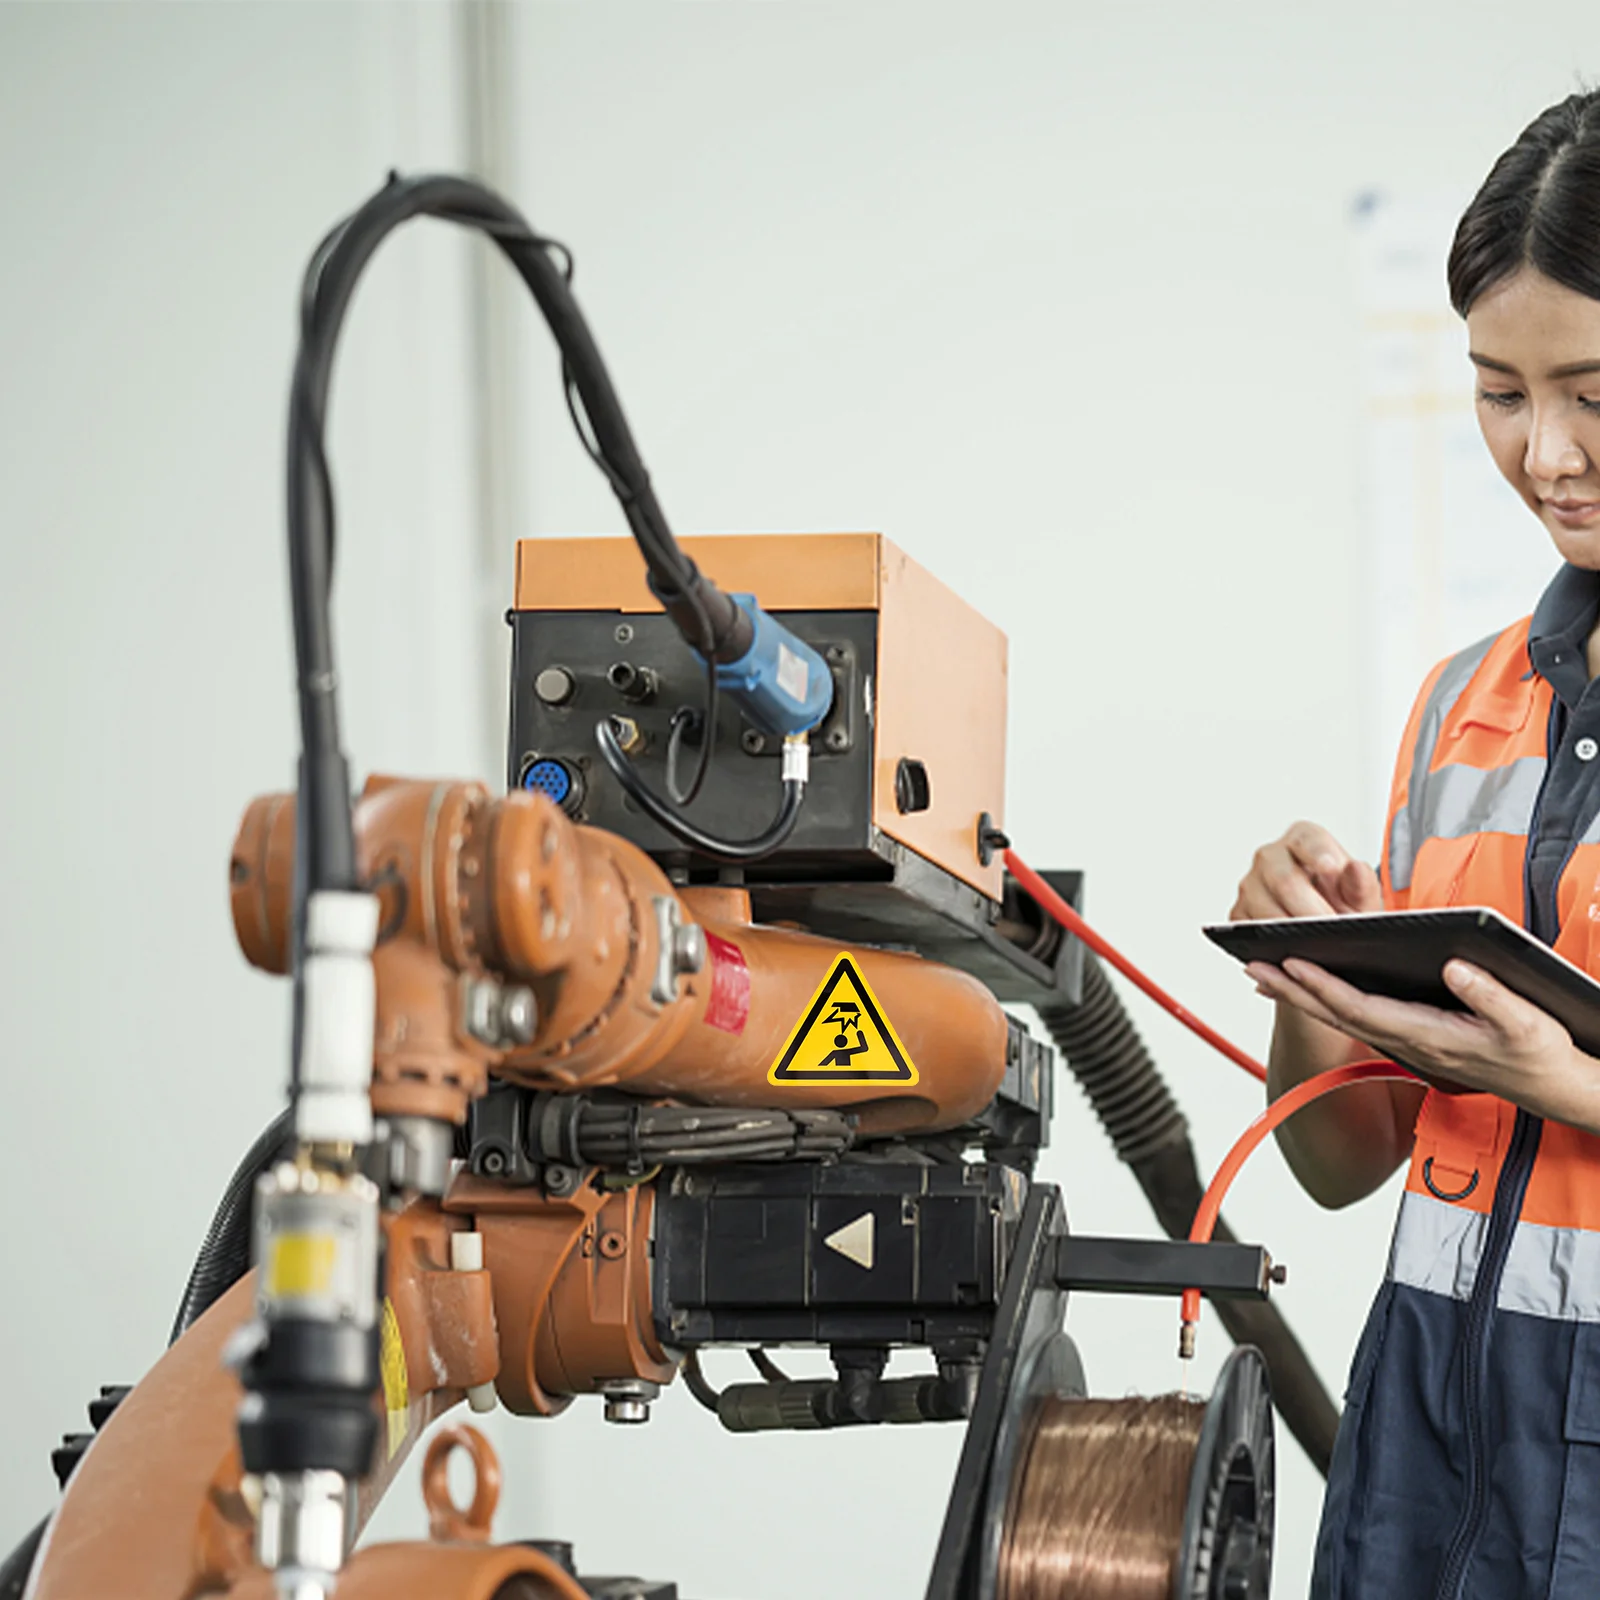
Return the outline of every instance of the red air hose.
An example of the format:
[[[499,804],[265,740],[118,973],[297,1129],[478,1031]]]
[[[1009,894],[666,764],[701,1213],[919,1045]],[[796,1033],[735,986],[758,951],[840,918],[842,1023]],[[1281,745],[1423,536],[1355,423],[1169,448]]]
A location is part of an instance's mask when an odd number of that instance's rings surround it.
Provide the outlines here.
[[[1196,1212],[1189,1235],[1190,1242],[1209,1243],[1223,1202],[1234,1178],[1264,1139],[1303,1107],[1326,1094],[1360,1082],[1387,1080],[1419,1082],[1416,1074],[1388,1060],[1371,1060],[1324,1071],[1282,1095],[1253,1121],[1228,1152],[1209,1185]],[[1266,1068],[1197,1018],[1090,927],[1080,914],[1009,848],[1003,858],[1009,873],[1061,926],[1102,957],[1177,1020],[1261,1082],[1266,1082]],[[1193,1354],[1194,1330],[1200,1315],[1201,1291],[1192,1287],[1184,1291],[1181,1304],[1180,1354],[1186,1358]]]
[[[1260,1081],[1265,1082],[1268,1073],[1263,1065],[1197,1018],[1090,927],[1076,910],[1018,857],[1014,851],[1007,849],[1004,854],[1005,865],[1015,880],[1065,929],[1098,954],[1177,1020],[1221,1053]]]

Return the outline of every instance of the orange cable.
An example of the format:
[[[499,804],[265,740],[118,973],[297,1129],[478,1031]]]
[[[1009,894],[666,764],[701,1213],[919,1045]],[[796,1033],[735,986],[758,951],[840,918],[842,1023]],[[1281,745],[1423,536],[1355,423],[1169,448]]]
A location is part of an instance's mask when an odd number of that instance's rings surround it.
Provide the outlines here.
[[[1209,1243],[1227,1190],[1244,1164],[1266,1137],[1294,1114],[1322,1096],[1360,1082],[1387,1080],[1420,1082],[1416,1073],[1387,1060],[1370,1060],[1327,1070],[1290,1089],[1256,1117],[1227,1153],[1202,1197],[1189,1233],[1190,1242]],[[1193,1329],[1200,1315],[1201,1292],[1194,1288],[1185,1289],[1181,1303],[1180,1353],[1192,1352]]]

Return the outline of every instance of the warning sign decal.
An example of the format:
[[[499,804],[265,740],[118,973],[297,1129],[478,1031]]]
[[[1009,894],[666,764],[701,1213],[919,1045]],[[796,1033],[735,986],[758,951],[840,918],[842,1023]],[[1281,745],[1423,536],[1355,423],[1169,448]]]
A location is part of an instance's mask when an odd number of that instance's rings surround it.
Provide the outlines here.
[[[840,953],[768,1073],[769,1083],[832,1083],[889,1082],[911,1085],[918,1082],[918,1075],[897,1035],[850,956]]]
[[[386,1296],[383,1302],[380,1338],[380,1369],[387,1418],[388,1458],[392,1459],[404,1447],[409,1429],[408,1373],[397,1317],[391,1300]]]

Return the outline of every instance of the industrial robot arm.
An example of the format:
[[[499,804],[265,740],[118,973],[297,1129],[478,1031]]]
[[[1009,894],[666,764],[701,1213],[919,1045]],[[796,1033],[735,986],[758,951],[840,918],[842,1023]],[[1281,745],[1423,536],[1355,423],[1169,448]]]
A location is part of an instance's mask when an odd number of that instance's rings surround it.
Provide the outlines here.
[[[1005,638],[878,535],[676,541],[571,289],[571,257],[478,183],[432,176],[393,180],[323,239],[304,279],[287,445],[290,566],[302,745],[297,794],[257,799],[246,812],[229,866],[235,931],[251,963],[294,979],[294,1045],[286,1125],[256,1152],[254,1272],[233,1285],[242,1203],[221,1208],[167,1354],[117,1408],[75,1469],[36,1566],[33,1600],[279,1594],[287,1600],[440,1594],[580,1600],[581,1585],[540,1551],[450,1542],[349,1554],[356,1534],[421,1431],[457,1400],[547,1417],[592,1393],[615,1423],[642,1422],[658,1389],[708,1346],[826,1348],[837,1377],[797,1382],[766,1361],[761,1382],[699,1392],[731,1432],[971,1419],[930,1594],[989,1600],[1024,1406],[1082,1379],[1061,1321],[1069,1290],[1267,1296],[1270,1265],[1257,1247],[1070,1238],[1059,1191],[1032,1178],[1053,1110],[1052,1056],[1000,1004],[1035,1004],[1053,1027],[1085,1003],[1082,952],[993,859],[1003,813]],[[490,236],[529,287],[555,338],[574,424],[623,506],[631,541],[527,541],[518,552],[508,796],[472,783],[373,778],[355,802],[340,739],[331,610],[335,510],[323,438],[335,344],[359,276],[384,237],[422,215]],[[1265,1385],[1251,1377],[1226,1438],[1256,1451],[1240,1549],[1270,1548],[1270,1432]],[[1201,1446],[1181,1563],[1223,1535]],[[1134,1073],[1123,1060],[1099,1076],[1125,1122]],[[1266,1556],[1248,1555],[1229,1593],[1264,1594]],[[926,1350],[930,1372],[887,1377],[891,1350]],[[691,741],[699,750],[688,784],[677,767]]]

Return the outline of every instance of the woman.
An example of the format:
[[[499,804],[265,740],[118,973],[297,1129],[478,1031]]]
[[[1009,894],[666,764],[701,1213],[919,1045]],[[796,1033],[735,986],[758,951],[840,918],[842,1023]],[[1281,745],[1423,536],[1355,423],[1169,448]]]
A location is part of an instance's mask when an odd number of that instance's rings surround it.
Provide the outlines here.
[[[1322,1100],[1286,1125],[1279,1138],[1297,1178],[1321,1204],[1340,1207],[1374,1190],[1409,1155],[1410,1167],[1387,1277],[1356,1353],[1326,1497],[1312,1593],[1328,1600],[1592,1597],[1600,1593],[1600,1061],[1577,1050],[1563,1026],[1480,971],[1455,960],[1443,977],[1469,1010],[1460,1014],[1366,996],[1305,962],[1247,969],[1277,1006],[1268,1088],[1273,1097],[1321,1070],[1380,1051],[1419,1069],[1434,1086],[1366,1084]],[[1424,683],[1401,746],[1379,873],[1307,822],[1258,851],[1231,914],[1237,919],[1487,903],[1516,918],[1570,959],[1600,977],[1600,92],[1573,96],[1541,115],[1500,159],[1461,220],[1447,268],[1452,302],[1467,323],[1482,432],[1497,465],[1545,527],[1565,562],[1531,616],[1441,664]]]

